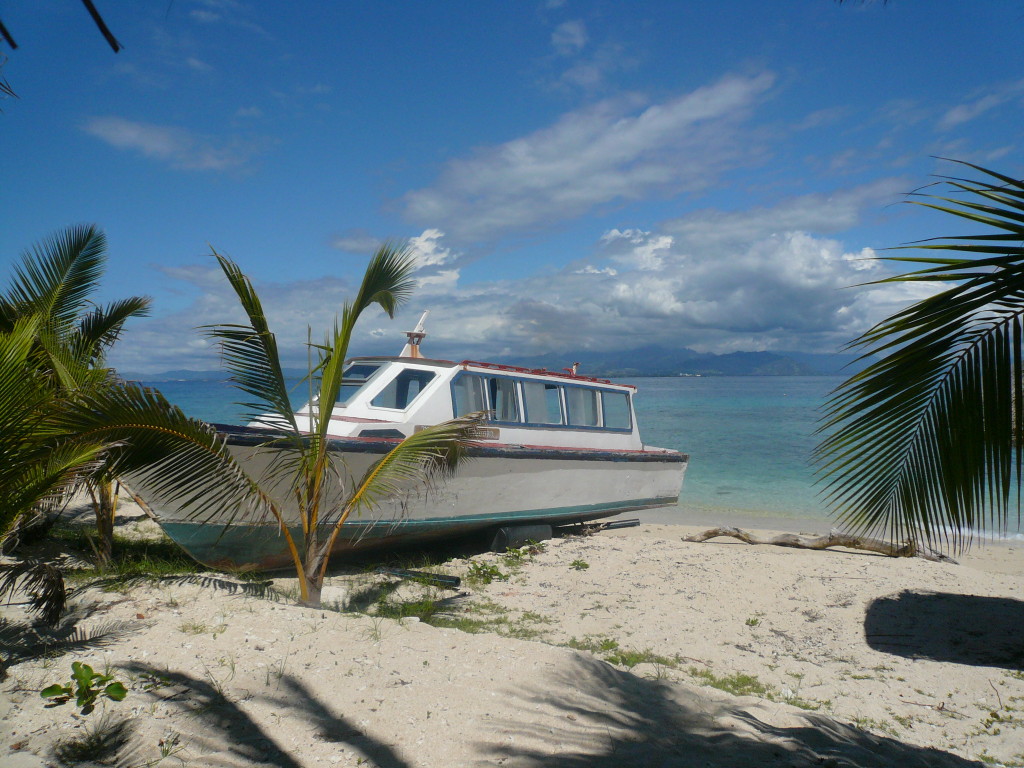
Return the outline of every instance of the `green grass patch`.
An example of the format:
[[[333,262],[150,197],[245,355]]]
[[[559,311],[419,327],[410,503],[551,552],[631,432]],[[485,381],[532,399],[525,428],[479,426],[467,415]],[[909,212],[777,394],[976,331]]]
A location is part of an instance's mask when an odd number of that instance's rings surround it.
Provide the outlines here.
[[[613,664],[630,668],[643,663],[648,663],[666,667],[674,668],[678,666],[678,659],[664,656],[655,653],[650,649],[639,650],[631,649],[622,649],[605,655],[605,660]]]
[[[657,654],[650,649],[639,650],[620,647],[619,642],[610,637],[598,635],[581,638],[572,637],[565,645],[572,649],[592,652],[611,664],[631,668],[643,663],[648,663],[671,668],[678,668],[680,660],[676,657],[669,657]]]
[[[595,653],[600,654],[617,651],[620,648],[618,642],[612,638],[604,636],[589,636],[581,639],[573,637],[566,643],[567,647],[577,650],[589,651]]]
[[[83,581],[99,577],[129,577],[148,576],[157,577],[208,572],[206,568],[190,558],[171,540],[161,534],[160,539],[132,539],[115,535],[111,563],[105,568],[92,567],[67,570],[66,575],[71,582]],[[86,557],[92,557],[92,551],[80,553]],[[54,529],[58,533],[62,533],[68,529]]]
[[[489,600],[478,600],[463,606],[452,606],[432,593],[407,600],[396,600],[391,592],[383,594],[372,610],[372,615],[395,619],[413,617],[434,627],[453,629],[472,634],[488,632],[520,639],[537,639],[543,635],[537,624],[551,623],[549,619],[533,612],[524,612],[517,617],[511,616],[505,608]]]
[[[720,676],[714,674],[711,670],[694,667],[688,669],[689,674],[703,684],[735,695],[748,695],[774,699],[774,687],[761,681],[755,676],[742,673]]]
[[[433,619],[442,611],[438,600],[425,597],[407,601],[395,601],[385,600],[378,603],[375,611],[376,615],[394,619],[413,617],[427,623],[432,623]]]
[[[831,701],[817,701],[803,698],[797,694],[787,696],[782,694],[772,685],[764,682],[755,676],[743,673],[736,673],[729,675],[716,675],[712,670],[690,666],[687,671],[698,683],[738,696],[743,695],[759,697],[771,701],[785,703],[807,711],[817,711],[823,708],[831,708]],[[797,679],[803,678],[801,674]]]

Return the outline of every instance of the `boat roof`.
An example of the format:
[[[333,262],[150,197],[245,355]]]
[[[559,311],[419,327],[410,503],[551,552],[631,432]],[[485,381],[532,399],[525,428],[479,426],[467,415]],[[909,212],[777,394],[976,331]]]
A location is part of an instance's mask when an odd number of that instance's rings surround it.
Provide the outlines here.
[[[543,368],[530,368],[504,364],[465,360],[459,362],[418,357],[367,356],[350,358],[349,362],[388,362],[441,367],[457,367],[468,370],[494,371],[549,378],[564,381],[606,385],[607,386],[636,390],[636,385],[614,382],[608,379],[572,373],[570,368],[559,371],[553,371]]]

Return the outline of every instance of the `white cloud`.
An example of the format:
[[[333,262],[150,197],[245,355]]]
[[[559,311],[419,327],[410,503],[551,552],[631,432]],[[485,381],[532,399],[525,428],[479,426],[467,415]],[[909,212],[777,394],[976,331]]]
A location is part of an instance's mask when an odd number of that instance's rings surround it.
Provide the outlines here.
[[[572,65],[558,76],[555,86],[580,89],[588,93],[593,93],[600,89],[611,75],[617,72],[634,68],[637,60],[619,45],[608,43],[599,46],[588,55],[574,58]]]
[[[881,182],[865,187],[780,201],[774,208],[722,214],[704,211],[699,219],[668,222],[675,229],[626,227],[607,231],[573,263],[556,273],[545,271],[519,278],[465,283],[457,266],[462,256],[438,229],[428,229],[410,241],[419,259],[418,290],[394,323],[371,311],[354,339],[352,353],[388,353],[401,348],[403,331],[413,327],[422,310],[431,309],[425,353],[447,359],[489,359],[592,348],[631,349],[653,343],[720,353],[741,350],[834,351],[892,312],[934,292],[937,286],[923,283],[862,285],[890,274],[870,248],[849,246],[822,233],[856,224],[858,212],[871,207],[893,184]],[[240,321],[237,303],[216,270],[204,266],[164,270],[165,276],[180,280],[198,295],[192,306],[177,315],[136,323],[116,351],[112,363],[131,371],[148,359],[153,369],[215,367],[215,355],[192,330],[196,325]],[[346,281],[328,276],[304,282],[256,284],[284,356],[291,365],[304,365],[307,324],[319,334],[355,287]],[[724,227],[728,236],[711,236]]]
[[[898,200],[912,185],[909,180],[891,177],[828,195],[812,194],[787,199],[774,206],[730,212],[715,210],[700,210],[664,223],[663,228],[688,247],[706,249],[753,241],[767,237],[775,233],[798,230],[827,234],[843,231],[855,225],[866,210],[880,210],[885,206]]]
[[[189,18],[201,24],[224,24],[250,33],[269,38],[269,33],[259,24],[248,18],[251,12],[251,6],[234,0],[199,0],[199,5],[204,7],[189,10]]]
[[[870,248],[846,249],[840,241],[802,229],[767,226],[777,212],[776,225],[799,221],[832,231],[857,224],[858,212],[872,207],[899,183],[892,181],[822,196],[807,196],[782,202],[773,210],[757,210],[728,217],[733,229],[729,237],[708,238],[709,231],[689,230],[687,238],[633,228],[608,230],[595,245],[594,251],[555,275],[533,275],[521,279],[452,286],[449,294],[432,296],[431,354],[483,357],[588,348],[628,349],[652,343],[723,353],[740,349],[834,351],[896,309],[937,290],[930,284],[862,285],[889,274]]]
[[[635,229],[620,230],[612,229],[600,237],[606,253],[614,260],[622,264],[630,265],[641,271],[660,270],[664,265],[666,256],[670,251],[674,242],[673,238],[667,235],[651,236],[651,233]]]
[[[990,90],[990,92],[978,95],[972,100],[949,109],[941,118],[938,125],[939,130],[947,130],[975,119],[989,111],[1009,101],[1020,97],[1024,91],[1024,80],[1006,84]]]
[[[447,264],[455,260],[456,256],[449,248],[440,246],[440,242],[445,233],[437,229],[428,229],[419,235],[409,239],[408,244],[411,253],[416,260],[417,269]]]
[[[194,9],[189,12],[189,15],[192,19],[201,23],[206,23],[210,24],[218,22],[221,18],[220,14],[204,9]]]
[[[198,58],[193,56],[189,56],[185,60],[186,65],[191,69],[197,72],[201,72],[205,73],[213,70],[212,66]]]
[[[351,229],[332,238],[331,243],[332,247],[345,252],[363,255],[372,253],[383,243],[381,239],[362,229]]]
[[[590,264],[588,264],[578,270],[573,270],[574,274],[606,275],[612,277],[616,276],[619,272],[617,270],[611,267],[607,267],[600,269]]]
[[[451,294],[457,287],[460,276],[460,269],[446,269],[437,271],[429,275],[417,276],[416,280],[417,284],[416,295],[419,300],[425,295]]]
[[[510,232],[532,231],[571,219],[607,203],[702,189],[712,184],[722,170],[750,157],[756,151],[749,139],[739,140],[736,127],[774,82],[771,73],[749,77],[733,76],[663,103],[644,106],[636,98],[603,101],[587,109],[566,114],[552,126],[506,144],[480,150],[474,157],[450,161],[433,187],[410,192],[405,199],[407,216],[430,227],[440,227],[460,241],[488,240]]]
[[[245,166],[253,156],[263,149],[263,141],[242,141],[237,139],[217,140],[196,135],[182,128],[137,122],[114,116],[88,118],[83,127],[84,131],[116,148],[135,151],[146,157],[166,162],[177,168],[189,170],[209,170],[220,171]]]
[[[562,56],[569,56],[577,54],[583,50],[587,43],[587,35],[585,24],[579,20],[565,21],[556,27],[552,34],[551,41],[556,52]]]

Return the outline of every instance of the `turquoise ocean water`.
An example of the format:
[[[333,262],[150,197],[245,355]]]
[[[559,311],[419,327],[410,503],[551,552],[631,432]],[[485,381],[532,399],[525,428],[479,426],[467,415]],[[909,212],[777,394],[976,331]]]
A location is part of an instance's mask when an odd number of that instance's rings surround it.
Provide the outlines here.
[[[651,521],[777,526],[790,522],[798,526],[816,522],[819,529],[828,529],[828,514],[816,496],[809,457],[818,439],[814,435],[824,398],[843,379],[835,377],[675,377],[629,379],[638,389],[635,406],[644,443],[688,452],[691,458],[678,508],[643,514]],[[241,423],[240,411],[233,403],[239,393],[223,382],[209,381],[148,381],[192,416],[221,423]]]
[[[681,513],[696,522],[741,522],[746,518],[770,518],[824,521],[829,517],[817,494],[810,457],[819,438],[815,434],[826,397],[843,379],[839,377],[678,377],[629,380],[639,388],[635,404],[643,440],[647,444],[676,449],[691,454],[680,502]]]

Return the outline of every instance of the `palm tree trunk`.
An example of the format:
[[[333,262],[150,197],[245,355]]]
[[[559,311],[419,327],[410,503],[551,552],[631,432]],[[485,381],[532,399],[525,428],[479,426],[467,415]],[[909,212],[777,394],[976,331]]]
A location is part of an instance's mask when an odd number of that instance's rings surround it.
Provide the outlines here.
[[[326,548],[319,545],[317,532],[314,527],[305,537],[304,570],[302,577],[305,583],[306,593],[305,599],[301,601],[306,606],[316,608],[321,607],[321,597],[323,581],[322,572],[323,559],[326,555]]]
[[[93,491],[93,506],[95,514],[98,539],[96,548],[97,566],[105,569],[111,562],[113,550],[113,534],[116,510],[117,494],[113,480],[105,478],[96,482]]]

